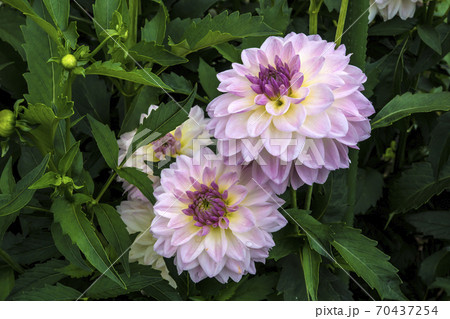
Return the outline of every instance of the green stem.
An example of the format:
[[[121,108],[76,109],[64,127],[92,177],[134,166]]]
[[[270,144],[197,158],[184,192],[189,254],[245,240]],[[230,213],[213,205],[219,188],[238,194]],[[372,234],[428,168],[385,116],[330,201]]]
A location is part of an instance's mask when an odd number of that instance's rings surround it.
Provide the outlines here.
[[[309,186],[308,185],[307,194],[305,199],[305,203],[304,208],[306,210],[310,210],[311,204],[312,195],[313,191],[313,185]]]
[[[347,49],[347,53],[354,53],[351,57],[351,64],[352,64],[364,71],[366,62],[366,52],[368,28],[368,13],[369,1],[350,1],[348,5],[346,22],[348,29],[343,36],[343,41],[345,44]],[[349,226],[353,225],[356,196],[357,173],[358,167],[358,159],[359,155],[357,149],[350,149],[349,156],[351,162],[347,178],[347,189],[348,193],[347,200],[347,209],[344,216],[344,220]]]
[[[107,42],[111,39],[109,35],[102,40],[102,41],[90,54],[85,57],[83,57],[83,60],[88,60],[92,58],[105,46]]]
[[[432,25],[433,19],[436,3],[438,1],[429,1],[428,4],[426,16],[426,22],[428,25]]]
[[[297,193],[295,189],[291,187],[290,190],[291,188],[291,202],[292,208],[296,209],[298,208],[297,201]]]
[[[137,41],[137,27],[139,11],[140,4],[140,0],[129,0],[129,16],[130,20],[129,27],[128,32],[129,30],[128,36],[126,42],[127,48],[130,49]]]
[[[317,34],[318,30],[318,16],[323,0],[310,0],[309,15],[309,33],[312,34]]]
[[[335,40],[336,46],[340,45],[345,23],[347,13],[348,3],[349,0],[342,0],[339,14],[339,18],[337,27],[336,31]]]
[[[113,181],[117,174],[115,171],[109,178],[102,188],[100,192],[95,200],[96,203],[100,203],[99,202],[101,198],[104,194]]]
[[[25,270],[16,262],[10,257],[8,253],[7,253],[2,249],[0,247],[0,258],[4,260],[9,266],[17,272],[21,274],[24,273]]]
[[[53,213],[49,210],[44,208],[42,208],[28,205],[24,207],[27,209],[31,209],[32,210],[45,212],[49,213]]]

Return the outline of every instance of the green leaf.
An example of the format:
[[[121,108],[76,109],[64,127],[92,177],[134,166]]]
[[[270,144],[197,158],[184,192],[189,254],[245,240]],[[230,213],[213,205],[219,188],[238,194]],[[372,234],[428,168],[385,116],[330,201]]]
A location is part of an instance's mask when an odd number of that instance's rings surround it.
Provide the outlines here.
[[[35,288],[28,291],[21,292],[21,293],[16,295],[13,300],[20,301],[72,301],[76,300],[80,297],[81,293],[73,288],[57,283],[56,286],[45,285],[44,287],[40,288]]]
[[[137,187],[142,193],[152,204],[156,204],[156,200],[153,194],[153,184],[147,174],[133,167],[124,167],[116,170],[119,176],[124,179],[131,184]]]
[[[91,270],[81,255],[80,251],[78,247],[72,243],[72,241],[68,235],[64,234],[59,223],[52,223],[51,230],[52,236],[55,244],[59,252],[69,261],[74,265],[84,270]]]
[[[370,239],[362,235],[360,230],[341,225],[333,225],[332,228],[334,232],[332,235],[333,239],[331,243],[334,247],[358,276],[362,277],[371,288],[376,288],[382,299],[405,300],[400,288],[401,281],[397,274],[398,270],[388,262],[389,257],[375,247],[377,242]]]
[[[416,19],[411,19],[403,20],[397,17],[396,18],[380,23],[378,23],[369,28],[369,33],[368,31],[369,36],[393,36],[397,35],[402,34],[409,31],[413,28],[417,21]]]
[[[410,215],[405,217],[407,221],[413,225],[417,230],[428,236],[432,236],[436,238],[446,240],[450,240],[450,211],[427,211],[416,214]]]
[[[434,176],[437,177],[439,174],[442,168],[448,160],[450,155],[450,112],[447,112],[439,117],[437,124],[434,128],[431,134],[431,138],[429,146],[429,155],[428,160],[431,164],[433,169]]]
[[[369,208],[374,207],[379,199],[381,198],[383,191],[383,187],[384,183],[382,174],[373,169],[367,168],[365,169],[359,169],[358,172],[356,196],[355,210],[355,214],[363,214],[367,212]]]
[[[313,301],[317,301],[318,299],[317,294],[318,296],[319,276],[319,271],[321,260],[320,254],[312,250],[308,245],[304,245],[302,251],[302,264],[306,287],[308,293]]]
[[[26,15],[31,19],[44,31],[51,37],[51,39],[57,43],[59,42],[57,30],[48,22],[40,17],[33,9],[30,5],[27,0],[5,0],[1,1],[8,4],[17,9]],[[40,6],[39,12],[43,12],[43,3],[36,1],[35,7]]]
[[[304,301],[308,300],[308,297],[302,265],[300,261],[300,257],[297,255],[290,255],[278,261],[281,267],[280,276],[277,286],[277,291],[283,293],[284,300],[289,301]]]
[[[109,29],[113,26],[110,25],[113,18],[114,11],[118,10],[121,2],[121,0],[96,0],[93,8],[94,18],[96,22],[94,25],[98,38],[104,38],[104,35],[100,36],[105,29]]]
[[[93,272],[93,270],[92,269],[86,270],[78,267],[72,264],[71,264],[61,268],[56,269],[60,272],[60,273],[71,277],[72,278],[83,278],[88,276],[92,274]]]
[[[372,121],[372,129],[374,129],[388,126],[401,119],[414,113],[441,111],[450,111],[450,92],[424,93],[411,94],[409,92],[400,96],[397,96],[386,105],[385,105],[383,109],[377,113],[375,117]]]
[[[177,74],[173,72],[169,73],[163,73],[162,76],[163,81],[169,85],[172,88],[174,92],[189,95],[193,89],[193,86],[191,82],[184,77]]]
[[[252,301],[265,300],[268,296],[272,294],[277,283],[277,273],[271,273],[269,274],[264,274],[259,276],[255,276],[247,280],[242,284],[237,287],[236,291],[233,296],[230,300],[243,301]]]
[[[0,216],[0,242],[2,242],[4,235],[10,226],[16,219],[19,214],[19,212],[18,212],[5,216]],[[1,194],[0,197],[1,199]]]
[[[224,43],[213,46],[224,58],[230,62],[238,62],[238,64],[241,60],[241,54],[242,50],[239,49],[232,45],[228,43]]]
[[[131,241],[125,225],[116,209],[109,205],[103,204],[99,204],[92,207],[93,212],[97,218],[103,234],[107,240],[112,246],[120,258],[125,271],[128,277],[130,276],[129,257],[128,251],[131,245]]]
[[[13,269],[6,265],[1,265],[0,268],[0,301],[4,301],[7,298],[14,286],[15,279],[14,277],[14,273]]]
[[[447,295],[450,296],[450,277],[445,278],[441,277],[439,277],[428,287],[431,288],[439,288],[444,289]]]
[[[61,185],[62,181],[62,179],[60,175],[52,171],[45,174],[37,181],[30,186],[29,185],[29,189],[35,189],[35,190],[49,187],[53,187]]]
[[[88,113],[88,119],[91,126],[93,136],[102,155],[106,162],[109,167],[115,169],[118,165],[119,148],[114,132],[110,130],[108,126],[96,120]]]
[[[87,291],[86,294],[89,298],[98,299],[104,299],[113,298],[118,296],[127,294],[145,289],[146,287],[161,283],[165,284],[170,287],[167,281],[162,278],[160,272],[148,266],[140,265],[134,263],[130,265],[131,269],[131,277],[127,277],[123,273],[122,276],[126,285],[127,289],[119,287],[106,277],[100,278],[92,288]]]
[[[436,252],[424,259],[420,265],[419,269],[418,274],[425,284],[430,285],[437,277],[441,277],[447,275],[449,270],[448,266],[450,261],[450,247],[444,247],[444,248]]]
[[[77,31],[77,23],[76,21],[72,21],[66,30],[62,31],[64,37],[66,41],[69,45],[72,50],[75,50],[76,48],[77,43],[79,35]]]
[[[167,50],[163,46],[153,41],[151,42],[140,42],[133,46],[130,50],[130,55],[134,57],[138,61],[142,61],[147,62],[156,63],[163,66],[171,66],[188,62],[187,59],[176,55]]]
[[[5,216],[13,213],[21,209],[27,205],[32,198],[36,190],[27,189],[32,185],[44,174],[49,160],[49,154],[47,154],[40,164],[31,171],[20,180],[17,184],[14,192],[6,197],[0,199],[0,216]]]
[[[442,54],[442,49],[439,34],[432,26],[426,25],[419,25],[417,28],[419,37],[420,37],[422,41],[437,53],[440,55]]]
[[[57,27],[61,30],[66,30],[68,23],[70,7],[70,0],[43,0],[44,3],[52,19]]]
[[[147,145],[156,139],[163,136],[174,129],[185,121],[188,117],[189,111],[193,104],[197,90],[196,86],[189,96],[183,101],[179,103],[173,100],[166,104],[161,104],[157,110],[152,111],[152,115],[146,118],[138,128],[129,151],[133,152],[141,146]]]
[[[58,169],[59,173],[63,175],[67,173],[71,167],[76,155],[80,153],[79,152],[80,141],[79,141],[75,143],[74,143],[59,161],[58,164]]]
[[[114,269],[92,225],[81,210],[81,206],[73,204],[64,199],[58,199],[54,201],[51,209],[54,214],[55,221],[59,223],[64,233],[70,236],[73,242],[79,247],[90,263],[102,273],[119,285],[125,287],[123,280],[118,275]]]
[[[294,224],[290,223],[277,232],[273,233],[273,238],[275,245],[269,252],[269,258],[273,258],[276,262],[277,261],[286,256],[292,253],[298,253],[299,249],[301,246],[303,240],[298,236],[298,232],[297,228]]]
[[[264,0],[260,0],[260,8],[256,8],[257,14],[263,17],[263,22],[272,28],[277,30],[283,33],[285,33],[288,26],[291,20],[290,16],[291,16],[292,9],[288,7],[288,4],[286,0],[278,1]]]
[[[57,251],[54,243],[49,232],[42,229],[31,233],[28,237],[24,238],[20,235],[18,235],[21,239],[19,243],[15,243],[12,247],[8,248],[7,252],[8,252],[13,259],[18,263],[22,265],[30,265],[37,262],[41,262],[49,259],[56,255]],[[6,235],[5,240],[6,242]]]
[[[198,70],[200,83],[207,94],[210,100],[211,100],[218,96],[221,93],[216,89],[220,83],[216,76],[217,76],[217,73],[213,66],[208,65],[201,57],[199,60],[199,65]]]
[[[0,177],[0,190],[2,194],[12,194],[14,191],[16,184],[13,174],[12,167],[12,157],[10,157],[8,161],[4,167]]]
[[[237,11],[229,15],[228,12],[225,11],[213,18],[209,15],[199,21],[195,20],[190,21],[189,24],[182,35],[170,34],[169,43],[174,53],[180,56],[185,56],[193,52],[222,43],[237,39],[249,37],[260,36],[278,35],[279,32],[264,24],[261,17],[254,17],[249,13],[240,15]]]
[[[174,4],[171,10],[171,15],[182,18],[191,18],[202,17],[205,11],[215,4],[219,0],[180,0]]]
[[[140,84],[152,86],[160,88],[169,91],[173,90],[168,86],[157,76],[148,69],[136,69],[132,71],[127,71],[121,67],[121,64],[110,61],[104,62],[98,61],[85,69],[85,74],[88,75],[92,75],[92,74],[105,76],[112,77]]]
[[[52,285],[56,283],[67,276],[58,272],[57,269],[63,267],[67,265],[64,261],[53,259],[41,264],[38,264],[21,275],[20,275],[16,281],[11,297],[14,298],[14,295],[20,293],[21,291],[25,291],[29,290],[33,288],[40,288],[46,285]]]
[[[294,209],[289,209],[285,211],[287,212],[289,218],[293,219],[302,231],[306,233],[310,245],[315,251],[324,256],[329,257],[329,252],[330,231],[329,227],[321,223],[308,214],[310,213],[306,210]]]
[[[413,209],[417,209],[425,203],[432,197],[439,194],[446,189],[450,187],[450,163],[448,163],[443,167],[438,179],[434,178],[431,164],[427,162],[423,162],[419,163],[414,163],[412,168],[404,171],[401,176],[394,181],[390,189],[390,195],[389,193],[391,208],[395,211],[401,213]]]
[[[161,1],[157,14],[149,21],[146,20],[144,27],[141,28],[141,35],[142,41],[149,42],[155,41],[158,44],[162,44],[164,40],[165,36],[166,29],[166,25],[168,18],[168,13],[165,6]]]
[[[20,55],[25,60],[25,52],[22,45],[24,41],[23,35],[20,29],[20,26],[25,24],[25,18],[21,13],[6,6],[0,6],[0,39],[10,44]]]
[[[162,281],[155,282],[144,288],[143,290],[146,295],[155,299],[155,300],[162,301],[180,301],[182,300],[178,292],[171,286],[170,286],[168,282],[164,280],[160,280]]]

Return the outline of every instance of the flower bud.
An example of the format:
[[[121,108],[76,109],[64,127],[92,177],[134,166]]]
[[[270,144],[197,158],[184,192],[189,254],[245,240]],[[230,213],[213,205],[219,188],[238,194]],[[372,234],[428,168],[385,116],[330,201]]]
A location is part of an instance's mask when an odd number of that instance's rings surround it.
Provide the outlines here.
[[[15,127],[15,117],[13,112],[9,110],[5,109],[5,110],[0,111],[0,136],[3,137],[7,137],[11,135],[14,131]]]
[[[61,63],[66,70],[70,70],[74,69],[77,65],[77,60],[74,55],[70,54],[67,54],[62,58]]]

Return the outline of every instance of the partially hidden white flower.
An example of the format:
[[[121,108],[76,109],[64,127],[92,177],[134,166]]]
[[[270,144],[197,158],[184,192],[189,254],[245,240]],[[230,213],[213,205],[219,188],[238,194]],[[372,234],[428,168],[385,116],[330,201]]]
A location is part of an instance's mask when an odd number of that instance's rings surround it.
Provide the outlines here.
[[[150,226],[155,216],[152,204],[143,200],[135,199],[124,201],[117,207],[117,209],[130,234],[138,233],[138,234],[130,249],[129,256],[130,263],[136,261],[140,264],[152,266],[155,269],[161,271],[161,276],[169,282],[171,286],[176,287],[176,284],[170,276],[167,268],[164,259],[154,251],[154,245],[156,240],[150,232]]]
[[[424,1],[420,0],[370,0],[369,15],[369,23],[374,19],[377,13],[386,21],[391,19],[398,14],[402,20],[405,20],[413,17],[416,9],[416,5],[422,5]]]

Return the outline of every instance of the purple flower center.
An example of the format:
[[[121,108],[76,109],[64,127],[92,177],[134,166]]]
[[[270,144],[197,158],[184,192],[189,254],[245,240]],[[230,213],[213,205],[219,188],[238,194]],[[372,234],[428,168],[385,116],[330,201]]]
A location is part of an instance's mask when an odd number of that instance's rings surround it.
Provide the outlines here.
[[[219,227],[223,229],[227,229],[229,225],[229,219],[226,217],[227,213],[236,211],[239,207],[235,206],[230,207],[225,203],[228,196],[228,191],[221,193],[218,186],[215,182],[212,182],[210,186],[203,184],[194,185],[197,191],[187,191],[186,194],[192,201],[188,208],[183,210],[183,213],[189,216],[192,216],[195,221],[195,226],[202,227],[202,229],[199,233],[200,237],[208,234],[211,226],[214,228]]]
[[[299,70],[291,70],[287,63],[283,63],[279,56],[275,56],[275,67],[271,65],[267,67],[260,65],[260,70],[258,77],[250,75],[246,76],[248,80],[252,83],[251,87],[255,93],[260,94],[265,94],[268,98],[273,99],[277,99],[281,96],[290,94],[291,79],[295,73],[299,72]]]
[[[157,140],[152,143],[155,157],[159,159],[160,160],[164,160],[167,156],[171,156],[175,154],[179,151],[181,146],[180,141],[178,141],[170,132],[163,137]]]

